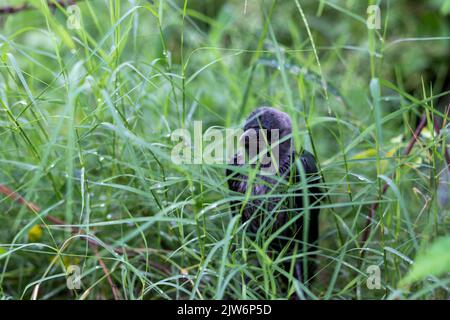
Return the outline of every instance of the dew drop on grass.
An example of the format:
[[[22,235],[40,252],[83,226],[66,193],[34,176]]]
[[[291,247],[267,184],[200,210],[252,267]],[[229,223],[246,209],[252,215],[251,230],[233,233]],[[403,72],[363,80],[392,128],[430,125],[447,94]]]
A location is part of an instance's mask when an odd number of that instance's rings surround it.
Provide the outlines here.
[[[216,209],[218,206],[218,204],[216,203],[214,203],[210,205],[209,208],[209,209],[213,210],[211,209]]]
[[[359,174],[353,173],[352,175],[356,177],[358,180],[371,183],[371,182],[368,178],[364,176]]]

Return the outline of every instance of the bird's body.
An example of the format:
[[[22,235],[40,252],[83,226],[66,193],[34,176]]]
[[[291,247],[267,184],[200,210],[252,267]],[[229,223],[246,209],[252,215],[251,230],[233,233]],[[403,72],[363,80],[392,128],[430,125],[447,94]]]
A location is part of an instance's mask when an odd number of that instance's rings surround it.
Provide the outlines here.
[[[290,136],[291,132],[290,119],[288,115],[275,109],[264,107],[254,111],[246,122],[245,131],[251,128],[255,129],[255,119],[257,120],[259,128],[270,130],[276,129],[280,131],[279,140],[287,137],[286,141],[280,143],[279,153],[277,161],[278,172],[273,175],[268,175],[257,173],[254,179],[244,170],[245,166],[239,159],[243,155],[239,153],[235,154],[231,162],[231,168],[227,169],[228,185],[230,190],[242,194],[250,194],[248,201],[234,202],[230,205],[234,213],[242,213],[242,223],[248,222],[248,231],[253,235],[258,234],[260,239],[267,240],[277,233],[269,247],[274,253],[280,253],[284,248],[287,255],[292,254],[296,243],[299,253],[306,249],[305,256],[308,262],[304,264],[307,268],[302,268],[304,260],[298,259],[295,263],[296,278],[305,282],[304,274],[309,278],[314,274],[314,256],[306,254],[314,251],[317,244],[319,228],[318,224],[320,189],[318,185],[320,180],[313,155],[307,151],[297,154],[292,146]],[[255,163],[249,166],[255,168]]]

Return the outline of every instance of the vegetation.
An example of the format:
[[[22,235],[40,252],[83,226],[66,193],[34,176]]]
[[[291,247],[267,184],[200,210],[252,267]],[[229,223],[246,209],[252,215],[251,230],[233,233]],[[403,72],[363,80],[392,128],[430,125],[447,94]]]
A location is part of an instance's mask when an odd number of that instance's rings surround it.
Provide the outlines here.
[[[0,19],[0,297],[6,299],[289,299],[297,296],[308,299],[448,299],[450,295],[450,221],[448,152],[450,73],[450,0],[404,1],[313,0],[309,1],[117,0],[99,0],[63,2],[32,0],[15,13],[2,12]],[[274,256],[265,250],[270,239],[249,238],[239,216],[231,214],[229,204],[239,196],[228,191],[225,174],[226,164],[178,164],[171,161],[172,131],[183,127],[193,132],[193,121],[202,121],[203,130],[241,127],[246,116],[259,105],[270,105],[289,113],[294,122],[294,143],[316,154],[327,198],[321,202],[319,257],[319,268],[308,285],[299,282],[281,266],[293,256]],[[381,15],[380,29],[367,27],[368,7],[377,4]],[[79,269],[81,273],[81,288],[71,290],[66,284]],[[0,7],[19,8],[24,0],[1,0]],[[281,277],[290,278],[289,289],[279,285]]]

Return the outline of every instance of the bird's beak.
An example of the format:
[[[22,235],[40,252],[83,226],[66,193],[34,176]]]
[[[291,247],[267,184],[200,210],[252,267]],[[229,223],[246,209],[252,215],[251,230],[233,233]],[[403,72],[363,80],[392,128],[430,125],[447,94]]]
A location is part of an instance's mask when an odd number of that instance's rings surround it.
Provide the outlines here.
[[[239,141],[240,145],[246,147],[244,148],[248,148],[250,146],[258,146],[259,140],[258,142],[259,137],[258,134],[258,130],[253,128],[250,128],[243,132],[244,133],[240,136]]]
[[[245,131],[244,131],[242,135],[240,136],[239,141],[242,144],[244,144],[245,140],[246,137],[251,138],[251,137],[256,135],[256,133],[255,129],[249,129]]]

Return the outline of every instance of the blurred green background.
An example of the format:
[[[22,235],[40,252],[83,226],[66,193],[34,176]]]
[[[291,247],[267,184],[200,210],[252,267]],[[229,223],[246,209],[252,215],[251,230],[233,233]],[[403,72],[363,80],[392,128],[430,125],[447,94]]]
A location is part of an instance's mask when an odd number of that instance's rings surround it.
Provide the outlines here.
[[[208,298],[265,299],[290,298],[298,291],[306,298],[331,299],[365,299],[380,298],[445,299],[449,297],[448,251],[437,239],[449,239],[449,177],[445,159],[448,131],[445,107],[450,100],[450,0],[409,1],[272,1],[240,0],[166,1],[102,0],[76,1],[69,11],[65,5],[47,6],[44,1],[0,1],[0,8],[30,6],[16,13],[0,15],[0,183],[42,208],[33,214],[27,207],[0,194],[0,295],[5,298],[90,299],[114,298],[111,287],[98,261],[101,256],[124,299]],[[226,187],[223,165],[177,165],[170,161],[171,132],[178,128],[192,129],[193,120],[203,120],[203,128],[239,128],[250,111],[261,105],[271,105],[289,113],[298,127],[294,137],[297,143],[316,154],[328,195],[321,212],[320,268],[310,290],[293,281],[289,290],[278,285],[280,261],[271,259],[239,229],[232,232],[233,221],[228,205],[231,196]],[[97,256],[89,247],[83,234],[73,235],[69,229],[46,225],[48,213],[102,242]],[[359,242],[371,204],[380,202],[363,258]],[[67,290],[65,275],[68,265],[80,265],[83,275],[82,290]],[[411,155],[401,156],[422,114],[430,119]],[[439,249],[424,271],[410,270],[412,261],[431,248]],[[376,290],[367,289],[367,266],[380,266],[382,287]],[[370,29],[366,26],[368,5],[380,6],[381,29]],[[398,284],[408,273],[416,276],[407,286]],[[445,129],[438,136],[433,129],[434,122]],[[381,190],[386,180],[392,186],[385,195]],[[37,297],[31,294],[39,284]]]

